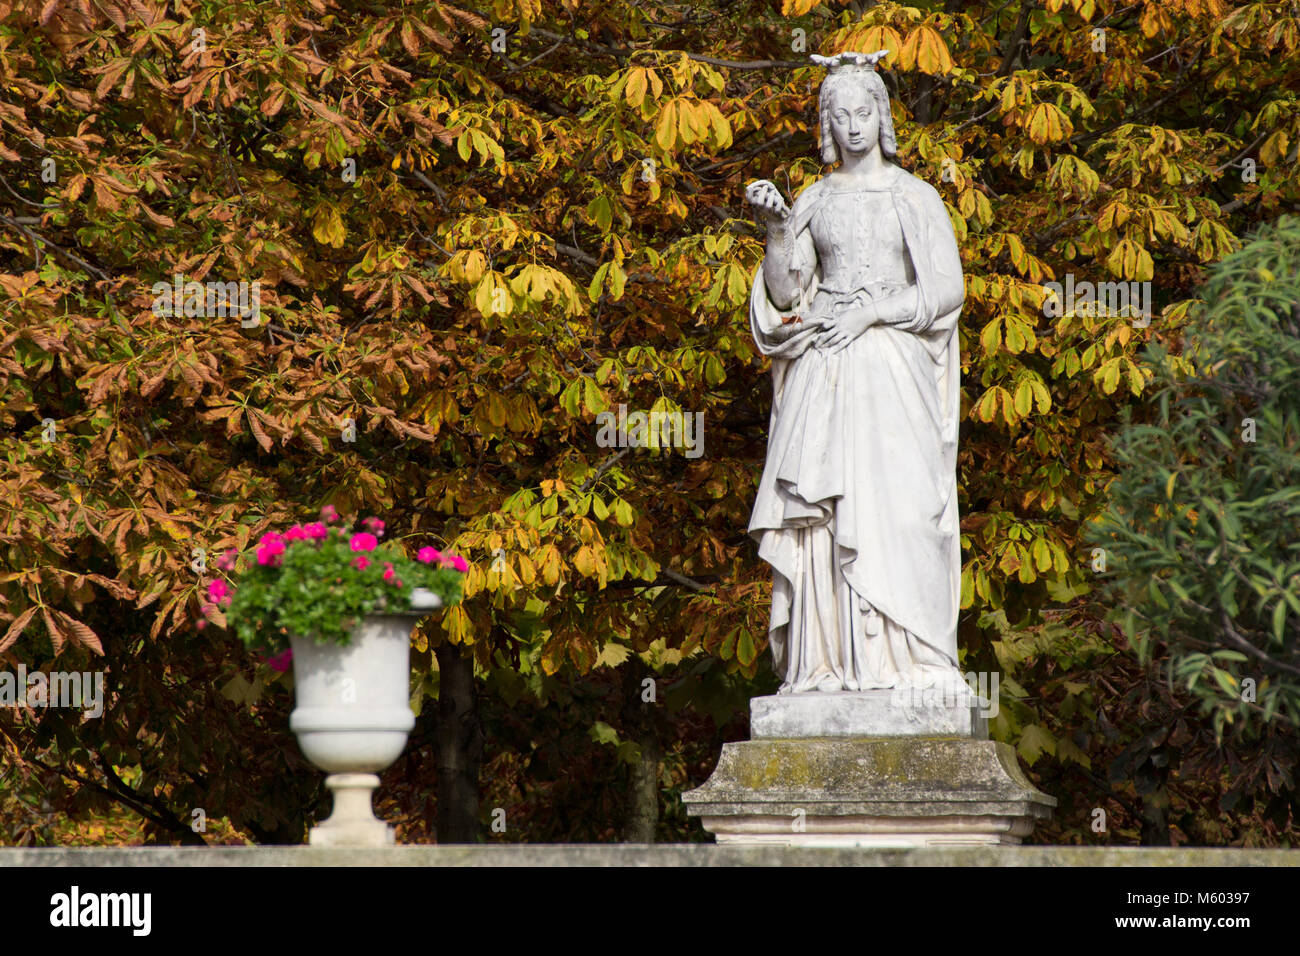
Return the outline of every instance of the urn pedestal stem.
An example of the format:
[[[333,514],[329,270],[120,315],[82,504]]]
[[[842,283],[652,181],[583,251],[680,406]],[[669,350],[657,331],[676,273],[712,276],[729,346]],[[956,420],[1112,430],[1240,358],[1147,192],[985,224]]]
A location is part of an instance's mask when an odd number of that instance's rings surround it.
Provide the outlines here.
[[[337,773],[326,776],[325,785],[333,794],[333,810],[330,817],[309,831],[309,844],[315,846],[383,847],[396,844],[394,829],[374,816],[371,797],[381,781],[378,775],[363,773]]]

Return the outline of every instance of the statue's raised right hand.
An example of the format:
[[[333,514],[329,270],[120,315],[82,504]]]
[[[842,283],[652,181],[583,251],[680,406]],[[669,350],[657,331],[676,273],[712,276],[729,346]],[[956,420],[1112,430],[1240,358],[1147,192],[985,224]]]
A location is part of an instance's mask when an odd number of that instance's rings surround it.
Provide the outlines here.
[[[758,217],[767,223],[784,222],[790,216],[790,209],[776,186],[768,180],[756,180],[748,185],[745,195],[748,202],[753,206]]]

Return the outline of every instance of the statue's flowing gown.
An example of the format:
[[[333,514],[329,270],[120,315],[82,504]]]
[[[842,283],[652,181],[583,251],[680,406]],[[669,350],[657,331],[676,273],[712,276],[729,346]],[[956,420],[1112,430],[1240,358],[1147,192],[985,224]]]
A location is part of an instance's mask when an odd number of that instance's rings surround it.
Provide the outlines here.
[[[778,673],[784,676],[781,692],[862,690],[947,683],[957,676],[956,627],[960,596],[960,541],[956,489],[959,359],[955,332],[964,290],[960,258],[943,202],[933,187],[893,166],[887,189],[842,188],[826,178],[803,191],[793,207],[795,260],[803,276],[805,314],[917,286],[917,313],[899,325],[874,325],[835,355],[814,346],[812,328],[781,341],[771,335],[801,304],[779,311],[769,299],[760,265],[751,296],[751,325],[759,349],[772,358],[774,390],[767,457],[749,529],[774,572],[770,640]]]

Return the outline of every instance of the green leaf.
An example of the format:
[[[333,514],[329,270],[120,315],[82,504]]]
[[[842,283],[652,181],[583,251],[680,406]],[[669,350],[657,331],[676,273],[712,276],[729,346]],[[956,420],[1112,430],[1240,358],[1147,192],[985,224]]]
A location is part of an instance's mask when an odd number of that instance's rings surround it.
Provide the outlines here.
[[[741,628],[736,645],[736,659],[745,667],[752,665],[757,657],[757,653],[751,632],[748,628]]]
[[[1046,728],[1037,724],[1030,724],[1023,729],[1017,748],[1019,753],[1030,766],[1036,762],[1042,753],[1054,754],[1056,750],[1056,740]]]
[[[618,732],[610,725],[602,721],[598,720],[594,722],[589,731],[590,738],[595,742],[601,744],[618,746],[620,740]]]

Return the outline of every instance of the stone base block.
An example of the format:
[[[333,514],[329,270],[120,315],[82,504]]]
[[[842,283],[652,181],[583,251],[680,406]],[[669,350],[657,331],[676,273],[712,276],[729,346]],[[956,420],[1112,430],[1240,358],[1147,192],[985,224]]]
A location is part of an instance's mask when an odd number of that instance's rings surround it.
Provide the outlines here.
[[[371,823],[349,824],[332,824],[328,822],[310,829],[308,842],[310,846],[321,847],[378,848],[395,845],[395,833],[392,827],[379,821]]]
[[[725,744],[716,770],[704,785],[683,795],[689,814],[698,817],[720,844],[766,844],[804,846],[920,847],[950,845],[1016,845],[1030,833],[1036,820],[1048,817],[1056,800],[1036,790],[1020,769],[1013,749],[1005,743],[957,737],[762,739]]]
[[[755,739],[836,737],[960,736],[987,740],[987,721],[982,714],[983,703],[963,686],[953,693],[876,690],[860,692],[815,692],[758,697],[751,700],[751,737]]]

